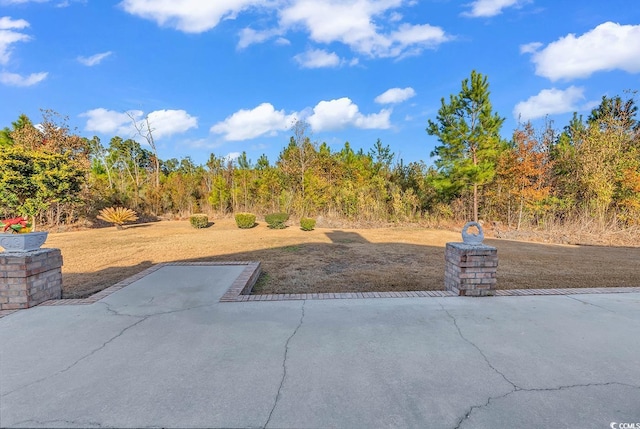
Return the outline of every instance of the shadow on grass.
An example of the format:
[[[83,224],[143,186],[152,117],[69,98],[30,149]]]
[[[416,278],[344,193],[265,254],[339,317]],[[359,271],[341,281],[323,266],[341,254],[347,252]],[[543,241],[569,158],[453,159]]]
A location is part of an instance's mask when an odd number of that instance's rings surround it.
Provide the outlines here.
[[[368,243],[370,242],[359,234],[354,232],[337,230],[335,230],[326,233],[327,237],[334,243]]]
[[[129,225],[123,225],[123,229],[132,229],[147,228],[151,226],[150,224],[131,224]]]
[[[261,261],[263,273],[254,290],[254,294],[392,291],[443,290],[445,265],[444,247],[401,243],[371,243],[358,233],[338,230],[325,232],[331,243],[305,243],[220,255],[205,255],[195,258],[177,258],[169,262],[200,262]],[[489,239],[484,243],[497,247],[499,260],[497,289],[561,288],[640,286],[640,248],[624,248],[563,246]],[[151,262],[145,261],[133,266],[111,267],[96,273],[65,273],[63,277],[63,292],[65,298],[85,297],[153,266]]]
[[[84,298],[109,287],[118,282],[134,275],[149,268],[154,265],[151,261],[144,261],[135,265],[123,267],[111,267],[101,270],[97,273],[93,272],[89,273],[63,273],[63,299]],[[65,288],[65,283],[77,286],[71,288]]]

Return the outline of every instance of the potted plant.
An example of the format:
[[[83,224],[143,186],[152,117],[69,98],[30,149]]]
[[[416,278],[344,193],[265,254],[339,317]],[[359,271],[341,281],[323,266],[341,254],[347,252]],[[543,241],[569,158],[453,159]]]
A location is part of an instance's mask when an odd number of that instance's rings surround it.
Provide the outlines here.
[[[32,231],[32,223],[23,217],[17,217],[0,221],[0,228],[2,232],[0,235],[0,247],[4,248],[6,252],[27,252],[39,249],[43,245],[47,238],[49,232],[36,232]]]

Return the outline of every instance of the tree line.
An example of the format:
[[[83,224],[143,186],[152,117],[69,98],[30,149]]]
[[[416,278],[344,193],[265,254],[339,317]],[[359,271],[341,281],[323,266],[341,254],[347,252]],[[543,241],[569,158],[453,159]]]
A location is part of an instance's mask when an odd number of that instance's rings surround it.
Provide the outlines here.
[[[354,150],[348,141],[338,150],[310,139],[308,123],[298,120],[292,127],[289,141],[273,164],[264,154],[254,162],[243,152],[236,160],[212,154],[205,164],[197,164],[190,158],[160,160],[154,145],[152,123],[138,123],[136,128],[147,145],[115,135],[107,144],[96,137],[84,139],[70,129],[65,118],[47,110],[37,127],[25,114],[0,132],[0,216],[31,215],[40,223],[55,226],[94,218],[100,209],[112,206],[126,206],[144,215],[183,217],[200,212],[221,216],[240,211],[262,215],[282,211],[298,217],[327,216],[357,221],[398,222],[475,219],[496,222],[518,229],[590,220],[616,229],[640,225],[640,129],[634,95],[605,97],[586,119],[576,113],[568,124],[557,131],[550,121],[538,129],[530,123],[520,124],[509,139],[500,138],[504,119],[491,108],[488,78],[474,71],[462,84],[461,92],[442,100],[437,116],[427,122],[426,132],[437,137],[439,143],[431,155],[436,159],[432,166],[422,161],[405,163],[378,139],[369,150]]]

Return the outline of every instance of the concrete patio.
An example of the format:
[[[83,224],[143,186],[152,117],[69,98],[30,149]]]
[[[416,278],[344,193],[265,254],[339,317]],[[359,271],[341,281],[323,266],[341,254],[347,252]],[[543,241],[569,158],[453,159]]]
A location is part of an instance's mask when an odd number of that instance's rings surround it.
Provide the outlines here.
[[[385,427],[418,428],[523,428],[558,427],[609,428],[612,422],[640,422],[640,293],[473,298],[451,297],[306,300],[255,302],[218,302],[242,271],[243,266],[165,266],[90,305],[39,306],[0,318],[0,427],[49,427],[358,428]]]

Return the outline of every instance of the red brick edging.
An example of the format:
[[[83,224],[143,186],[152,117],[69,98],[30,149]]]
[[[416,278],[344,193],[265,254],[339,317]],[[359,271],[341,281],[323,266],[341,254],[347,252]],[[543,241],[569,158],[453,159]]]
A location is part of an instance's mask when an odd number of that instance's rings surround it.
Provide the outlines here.
[[[459,295],[451,291],[400,291],[398,292],[366,292],[344,293],[319,293],[295,294],[251,295],[246,295],[240,294],[233,298],[222,300],[220,302],[244,302],[267,301],[308,300],[353,299],[390,298],[418,298],[441,297],[457,297]],[[640,287],[616,287],[612,288],[572,288],[550,289],[529,289],[495,290],[495,296],[523,296],[546,295],[566,295],[589,294],[622,293],[640,293]]]

